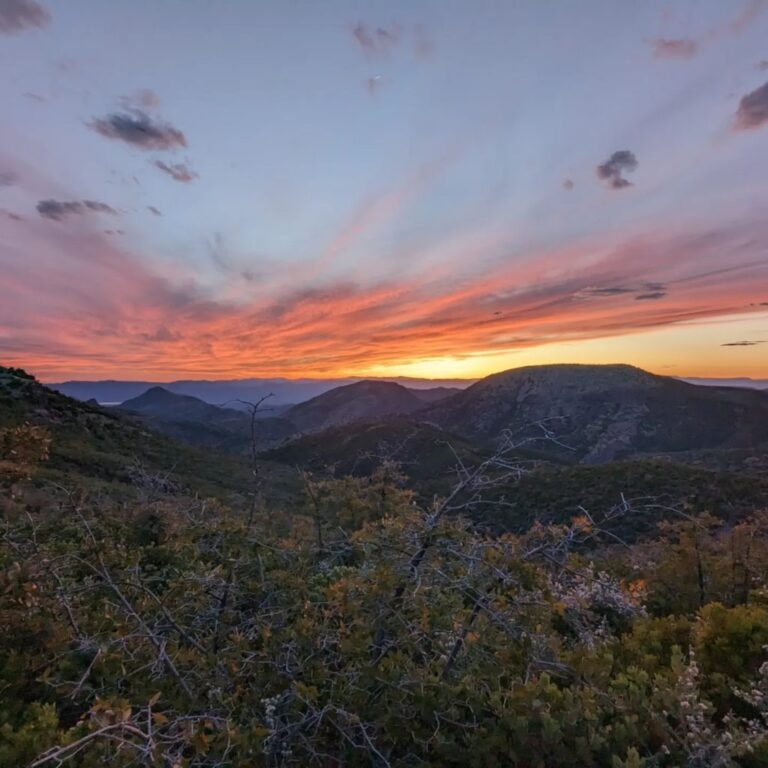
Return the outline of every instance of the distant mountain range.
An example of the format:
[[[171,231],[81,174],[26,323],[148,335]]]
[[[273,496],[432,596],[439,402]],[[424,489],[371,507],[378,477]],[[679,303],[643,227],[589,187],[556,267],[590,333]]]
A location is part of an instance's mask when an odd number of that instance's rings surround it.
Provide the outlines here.
[[[269,402],[273,409],[301,403],[333,389],[362,381],[394,382],[410,389],[438,391],[442,388],[463,389],[475,383],[478,379],[428,379],[401,377],[375,379],[344,378],[338,379],[290,379],[280,378],[266,379],[254,378],[234,380],[181,380],[166,382],[104,380],[100,381],[68,381],[45,385],[52,389],[82,401],[94,400],[100,403],[118,404],[139,396],[152,387],[160,387],[176,394],[193,396],[211,404],[240,408],[238,400],[255,401],[269,393],[274,394]],[[679,378],[689,383],[705,386],[728,386],[757,389],[768,389],[768,379],[754,379],[746,377],[724,378],[690,378]]]
[[[419,388],[384,380],[357,381],[326,389],[333,382],[272,380],[283,397],[300,397],[322,387],[324,391],[293,406],[278,405],[275,411],[265,411],[257,429],[257,447],[262,451],[298,441],[291,452],[298,456],[302,439],[315,455],[318,442],[301,436],[334,429],[333,442],[347,444],[342,435],[344,428],[357,422],[380,423],[379,435],[387,432],[387,422],[396,417],[458,437],[480,450],[488,450],[506,429],[528,439],[549,434],[553,439],[530,442],[530,448],[554,459],[591,464],[607,462],[634,456],[742,449],[768,446],[768,393],[744,387],[714,385],[698,386],[678,379],[655,375],[627,365],[549,365],[518,368],[492,375],[461,389],[447,386],[425,387],[426,380],[416,380]],[[190,443],[242,454],[250,445],[250,417],[242,410],[214,405],[204,399],[159,386],[149,386],[138,396],[124,401],[120,407],[135,414],[155,430]],[[201,387],[208,398],[231,404],[235,395],[251,401],[267,388],[264,380],[241,382],[177,382],[174,387]],[[92,396],[97,388],[97,398],[118,397],[141,383],[95,382],[80,390],[81,384],[58,385],[60,389]],[[358,446],[369,432],[359,432],[353,443]]]
[[[418,390],[383,381],[358,382],[335,388],[275,416],[266,414],[255,426],[266,492],[292,510],[304,502],[297,468],[320,473],[367,475],[387,457],[397,461],[413,486],[426,499],[446,493],[455,481],[457,464],[474,467],[493,449],[501,432],[511,429],[521,436],[540,434],[543,426],[557,439],[528,443],[512,457],[530,470],[519,483],[499,488],[501,505],[485,508],[479,520],[507,531],[528,526],[534,513],[538,519],[558,519],[578,512],[579,504],[598,510],[626,498],[653,497],[666,504],[681,503],[735,517],[768,504],[768,393],[736,387],[699,386],[625,366],[554,365],[516,369],[491,376],[457,392],[451,388]],[[252,478],[248,465],[251,421],[247,412],[215,406],[194,397],[151,386],[119,407],[109,408],[74,400],[44,387],[23,372],[0,368],[0,427],[27,422],[47,426],[53,434],[52,453],[46,471],[55,483],[74,476],[98,490],[142,482],[136,471],[171,475],[184,487],[204,494],[246,493]],[[631,521],[635,532],[653,525],[652,517]]]
[[[258,423],[254,436],[258,450],[268,449],[299,433],[315,432],[325,428],[343,425],[356,421],[413,413],[461,390],[444,387],[420,390],[406,388],[394,382],[364,381],[335,388],[301,404],[290,407],[280,406],[275,411],[267,404],[257,413]],[[195,445],[202,445],[229,452],[241,453],[251,449],[251,411],[214,405],[192,396],[178,394],[154,385],[137,397],[125,401],[115,408],[139,418],[156,431]]]
[[[249,379],[213,381],[183,380],[169,382],[129,381],[70,381],[46,384],[49,388],[79,400],[86,401],[93,399],[100,403],[118,404],[139,396],[152,387],[159,387],[176,394],[193,396],[211,404],[238,407],[237,400],[253,402],[268,394],[273,394],[268,403],[273,407],[301,403],[335,388],[364,380],[359,378],[325,379],[287,379],[281,378],[267,379],[251,378]],[[428,379],[400,377],[372,380],[396,383],[411,389],[463,388],[473,383],[475,379]]]
[[[755,389],[768,389],[768,379],[755,379],[748,377],[722,378],[710,378],[689,377],[680,379],[689,383],[705,386],[720,386],[735,387]]]

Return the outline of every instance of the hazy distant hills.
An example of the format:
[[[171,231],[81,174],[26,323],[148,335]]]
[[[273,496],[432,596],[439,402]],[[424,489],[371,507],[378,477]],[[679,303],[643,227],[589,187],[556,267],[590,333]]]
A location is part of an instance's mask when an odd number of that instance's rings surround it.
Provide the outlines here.
[[[135,414],[157,431],[192,444],[211,447],[227,452],[242,453],[250,449],[251,441],[250,416],[245,411],[212,405],[192,396],[173,393],[156,385],[137,397],[128,400],[119,405],[120,410]],[[274,446],[296,432],[294,425],[285,419],[266,416],[259,421],[256,437],[257,447],[262,450]]]
[[[346,424],[363,419],[370,419],[384,416],[411,414],[424,408],[426,404],[439,401],[456,394],[459,390],[442,387],[419,391],[410,389],[396,383],[380,381],[362,381],[333,389],[310,400],[292,407],[285,413],[285,417],[295,425],[299,431],[306,432]]]
[[[255,433],[257,449],[265,450],[283,442],[291,436],[368,419],[410,414],[460,391],[443,387],[426,390],[411,390],[393,382],[365,381],[336,388],[282,412],[282,417],[272,417],[268,404],[264,404]],[[247,411],[212,405],[196,397],[174,393],[162,387],[153,386],[137,397],[125,401],[118,408],[139,417],[155,430],[189,443],[208,446],[229,452],[243,453],[250,449],[251,441],[250,415]]]
[[[532,434],[531,425],[542,424],[567,447],[551,446],[554,453],[572,456],[586,463],[599,463],[642,453],[676,452],[697,449],[719,449],[764,446],[768,443],[768,393],[746,389],[697,386],[671,378],[654,375],[627,365],[550,365],[520,368],[489,376],[450,398],[441,401],[420,412],[419,417],[467,438],[483,441],[494,439],[505,429]]]
[[[176,394],[193,396],[213,405],[226,404],[236,400],[255,401],[271,392],[274,396],[270,400],[270,405],[278,411],[283,407],[304,402],[335,388],[363,381],[357,378],[327,379],[299,379],[295,380],[280,378],[264,379],[250,378],[248,379],[212,381],[180,380],[169,382],[129,381],[71,381],[47,384],[50,388],[79,400],[86,401],[93,399],[100,403],[117,404],[139,396],[152,387],[158,386]],[[417,396],[429,397],[428,392],[437,393],[443,388],[452,389],[463,389],[475,383],[475,379],[425,379],[401,377],[369,380],[396,383],[412,390],[418,390]],[[730,386],[758,389],[768,389],[768,379],[763,380],[741,377],[728,379],[697,378],[679,379],[687,382],[704,386]],[[232,403],[230,407],[237,408],[238,404]]]
[[[748,377],[722,378],[713,378],[687,377],[680,379],[689,383],[704,386],[736,387],[763,390],[768,390],[768,379],[755,379]]]
[[[94,399],[101,403],[120,403],[139,396],[152,387],[158,386],[172,393],[196,397],[208,403],[218,405],[230,403],[237,400],[255,401],[268,394],[273,394],[268,403],[273,407],[301,403],[335,388],[362,381],[356,378],[330,379],[299,379],[295,380],[278,378],[268,379],[251,378],[239,380],[205,381],[183,380],[168,382],[126,381],[72,381],[48,384],[50,388],[77,399],[85,401]],[[464,388],[474,380],[444,379],[434,380],[402,377],[398,378],[377,379],[376,381],[397,383],[412,389]]]

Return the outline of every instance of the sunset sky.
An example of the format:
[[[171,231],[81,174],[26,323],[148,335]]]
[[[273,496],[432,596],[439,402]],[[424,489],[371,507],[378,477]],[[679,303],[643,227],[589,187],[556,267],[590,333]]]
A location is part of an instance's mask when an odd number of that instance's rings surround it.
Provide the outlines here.
[[[0,0],[0,364],[23,366],[44,380],[365,376],[476,377],[519,365],[556,362],[627,362],[670,376],[768,376],[768,1],[504,0],[161,0]]]

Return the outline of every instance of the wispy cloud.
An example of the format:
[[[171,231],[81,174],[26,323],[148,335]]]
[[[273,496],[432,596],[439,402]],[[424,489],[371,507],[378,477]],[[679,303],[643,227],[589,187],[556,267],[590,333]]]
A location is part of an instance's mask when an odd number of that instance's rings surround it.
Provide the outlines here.
[[[381,55],[387,53],[400,42],[404,32],[403,27],[397,23],[388,27],[380,26],[370,26],[360,22],[352,30],[353,37],[362,51],[370,55]]]
[[[162,216],[162,212],[157,208],[155,206],[149,205],[148,204],[147,208],[153,215],[158,216]]]
[[[150,110],[157,109],[160,105],[160,98],[152,89],[144,88],[136,91],[122,98],[121,102],[126,109],[137,109]]]
[[[661,59],[689,59],[696,55],[699,45],[696,40],[689,38],[680,38],[674,39],[660,38],[656,38],[650,42],[655,57]]]
[[[746,347],[758,345],[766,343],[766,340],[741,340],[743,341],[738,341],[721,344],[722,347]]]
[[[168,164],[160,160],[155,160],[152,164],[166,174],[172,177],[175,181],[183,183],[189,183],[198,178],[198,174],[191,169],[186,163]]]
[[[81,215],[90,212],[117,215],[117,211],[106,203],[91,200],[75,201],[59,201],[51,199],[39,201],[36,208],[41,217],[60,222],[72,215]]]
[[[633,184],[624,177],[625,173],[634,171],[638,167],[638,162],[633,152],[626,150],[620,150],[613,153],[609,159],[596,167],[596,174],[598,178],[606,182],[609,187],[613,189],[620,189],[628,187]]]
[[[649,41],[655,57],[662,59],[688,59],[693,57],[700,51],[702,47],[717,42],[725,37],[737,37],[743,34],[759,17],[768,7],[768,0],[748,0],[737,14],[729,16],[720,22],[710,26],[706,29],[696,38],[687,36],[678,38],[658,37]],[[723,3],[724,9],[728,5]]]
[[[734,35],[740,35],[758,19],[758,17],[768,9],[768,2],[765,0],[748,0],[741,11],[718,29],[720,29]]]
[[[0,187],[9,187],[15,185],[18,181],[18,177],[16,173],[12,171],[0,171]]]
[[[431,55],[434,49],[434,43],[425,26],[421,24],[417,24],[414,29],[414,52],[417,58],[425,58]]]
[[[28,29],[40,28],[44,27],[50,22],[51,18],[49,11],[39,3],[34,0],[0,0],[0,34],[16,34]]]
[[[387,26],[358,22],[351,30],[353,40],[368,62],[375,63],[378,69],[384,68],[388,60],[395,58],[401,62],[405,56],[417,61],[428,58],[433,50],[433,42],[425,26],[421,24],[406,26],[399,23],[393,23]],[[372,72],[363,82],[367,91],[372,95],[381,89],[385,81],[381,72]]]
[[[143,150],[170,150],[187,146],[187,141],[183,132],[169,123],[154,118],[138,108],[134,108],[122,112],[110,114],[102,118],[92,120],[88,125],[99,134],[107,138],[121,141]]]

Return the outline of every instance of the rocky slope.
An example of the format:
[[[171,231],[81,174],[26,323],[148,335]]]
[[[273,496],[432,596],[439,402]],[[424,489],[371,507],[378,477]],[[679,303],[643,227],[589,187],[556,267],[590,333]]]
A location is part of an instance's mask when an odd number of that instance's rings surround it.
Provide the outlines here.
[[[599,463],[637,454],[725,448],[759,448],[768,445],[768,397],[765,392],[723,387],[700,387],[624,365],[550,365],[520,368],[489,376],[461,392],[419,412],[419,417],[467,438],[480,441],[494,441],[505,429],[532,436],[549,430],[560,443],[541,443],[545,450],[586,463]]]

